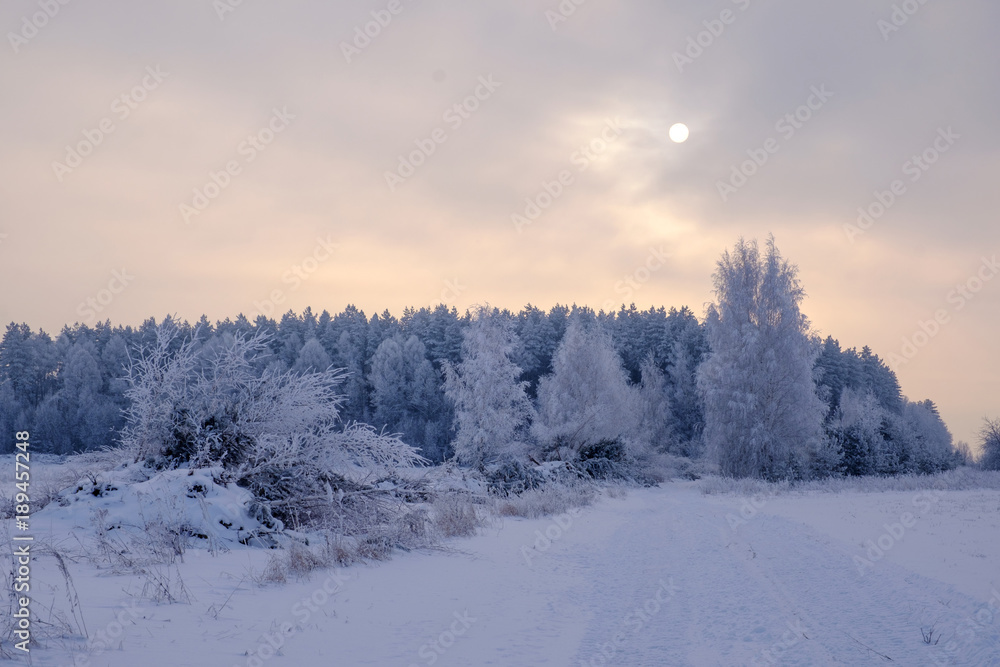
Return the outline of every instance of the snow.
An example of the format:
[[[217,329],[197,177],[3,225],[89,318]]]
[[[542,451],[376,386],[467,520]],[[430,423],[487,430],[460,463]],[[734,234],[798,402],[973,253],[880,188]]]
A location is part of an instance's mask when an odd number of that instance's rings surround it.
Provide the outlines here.
[[[882,653],[898,665],[1000,665],[1000,533],[997,529],[1000,491],[850,492],[756,498],[702,494],[695,482],[677,482],[600,498],[593,506],[539,519],[498,518],[475,537],[448,541],[441,548],[396,554],[389,562],[314,572],[308,580],[260,587],[249,574],[262,571],[272,551],[231,543],[228,551],[189,549],[176,567],[190,595],[190,604],[154,604],[141,598],[142,576],[108,574],[79,559],[69,565],[94,650],[86,654],[84,640],[50,639],[31,653],[34,665],[180,666],[319,665],[764,665],[883,665]],[[78,502],[67,508],[50,507],[36,517],[36,540],[46,536],[70,553],[82,528]],[[67,610],[65,586],[52,558],[42,555],[32,564],[36,612]],[[882,558],[860,571],[855,557],[865,557],[865,540],[876,540],[907,511],[915,520]],[[920,630],[933,626],[942,639],[935,645],[924,644]]]

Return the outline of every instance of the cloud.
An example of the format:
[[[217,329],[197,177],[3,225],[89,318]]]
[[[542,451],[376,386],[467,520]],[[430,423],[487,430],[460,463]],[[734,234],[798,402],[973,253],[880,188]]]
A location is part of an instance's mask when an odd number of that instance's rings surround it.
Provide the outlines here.
[[[1000,245],[993,200],[1000,139],[994,116],[1000,97],[992,29],[1000,19],[1000,8],[987,3],[927,3],[885,39],[877,21],[892,18],[893,2],[840,2],[586,2],[553,29],[547,16],[559,3],[512,2],[452,3],[405,0],[384,26],[387,3],[244,2],[220,19],[211,1],[174,3],[70,2],[19,50],[3,54],[0,185],[0,275],[8,287],[0,316],[55,330],[76,319],[75,306],[122,266],[134,267],[136,282],[106,312],[113,321],[134,323],[163,312],[224,319],[253,306],[327,233],[342,247],[287,299],[290,308],[339,309],[352,302],[371,312],[439,301],[446,280],[468,285],[451,305],[575,302],[597,305],[624,295],[614,287],[644,263],[652,247],[670,248],[671,262],[630,295],[639,305],[702,306],[710,296],[713,261],[738,236],[776,234],[785,254],[802,267],[811,318],[823,331],[886,355],[960,275]],[[968,387],[981,386],[1000,358],[984,345],[956,389],[940,383],[963,346],[957,340],[997,328],[996,288],[982,297],[902,374],[905,389],[931,394],[969,439],[977,414],[997,409]],[[961,137],[854,243],[843,231],[894,180],[907,178],[903,164],[932,146],[939,128],[950,128]],[[109,115],[116,128],[60,183],[51,166]],[[233,160],[241,171],[188,225],[178,210]],[[446,137],[394,193],[384,177],[438,128]],[[139,84],[150,65],[170,75],[122,120],[111,105]],[[266,127],[274,109],[286,107],[296,118],[250,161],[239,147]],[[779,146],[725,202],[717,185],[771,140]],[[511,222],[564,171],[573,179],[520,234]],[[775,124],[801,107],[821,85],[834,94],[789,136]],[[20,0],[0,8],[0,26],[16,34],[39,6]],[[455,123],[446,115],[474,95],[481,77],[492,77],[501,85]],[[610,118],[622,131],[583,161],[580,149],[597,145]],[[670,142],[665,131],[677,121],[692,128],[685,144]],[[689,39],[702,44],[700,53],[679,71],[676,55],[688,53]],[[377,34],[361,49],[353,42],[366,29]],[[359,49],[347,63],[342,42]]]

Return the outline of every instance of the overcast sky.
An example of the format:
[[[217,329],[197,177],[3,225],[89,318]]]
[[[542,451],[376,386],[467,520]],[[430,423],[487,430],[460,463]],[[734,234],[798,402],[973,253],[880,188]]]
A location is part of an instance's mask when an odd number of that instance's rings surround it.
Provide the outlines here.
[[[1000,6],[994,0],[937,1],[843,0],[587,1],[371,2],[176,1],[151,3],[71,0],[8,0],[1,5],[0,204],[0,321],[22,321],[54,333],[66,322],[137,323],[149,316],[222,319],[244,313],[339,309],[352,302],[369,313],[444,302],[462,309],[480,302],[516,309],[527,303],[690,307],[703,316],[715,261],[740,236],[763,238],[772,231],[785,257],[798,264],[808,296],[804,308],[819,333],[894,359],[905,393],[912,399],[934,398],[957,438],[972,441],[984,415],[1000,416],[1000,304],[998,203],[1000,77]],[[671,142],[667,129],[679,122],[690,128],[686,143]],[[859,206],[875,214],[858,226]]]

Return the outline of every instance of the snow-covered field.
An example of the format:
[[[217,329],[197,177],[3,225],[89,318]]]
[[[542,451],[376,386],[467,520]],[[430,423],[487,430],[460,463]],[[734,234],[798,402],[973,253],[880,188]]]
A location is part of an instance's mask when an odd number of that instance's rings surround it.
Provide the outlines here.
[[[175,591],[185,590],[189,603],[154,604],[149,601],[149,578],[100,572],[83,558],[66,563],[80,604],[73,605],[54,557],[40,555],[32,565],[37,629],[47,623],[77,629],[85,625],[90,641],[51,637],[30,653],[34,665],[194,666],[427,665],[875,665],[1000,665],[1000,491],[840,492],[767,496],[703,495],[697,482],[670,482],[655,488],[603,494],[593,506],[541,519],[497,518],[473,538],[449,540],[439,549],[397,553],[387,562],[314,572],[308,579],[262,587],[253,581],[273,551],[240,547],[219,554],[189,548],[176,569],[164,568],[156,575]],[[34,532],[71,555],[78,535],[91,530],[76,512],[52,506],[36,516]]]

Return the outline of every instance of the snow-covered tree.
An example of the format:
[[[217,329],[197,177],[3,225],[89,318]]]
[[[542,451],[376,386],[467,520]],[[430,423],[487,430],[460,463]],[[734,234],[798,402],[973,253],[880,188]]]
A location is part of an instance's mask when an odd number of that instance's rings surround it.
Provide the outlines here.
[[[328,369],[332,364],[331,359],[317,338],[313,337],[308,339],[298,352],[298,356],[292,367],[293,371],[300,374],[304,373],[324,371]]]
[[[1000,419],[986,419],[980,432],[982,451],[980,461],[981,466],[987,470],[1000,470]]]
[[[561,457],[573,456],[586,446],[605,441],[618,442],[629,447],[635,446],[641,418],[641,408],[636,390],[628,384],[627,374],[609,335],[593,324],[586,328],[575,318],[570,324],[553,358],[553,374],[540,379],[538,391],[538,417],[533,429],[536,437],[545,448],[561,450]]]
[[[827,431],[833,445],[840,449],[840,459],[836,467],[836,471],[849,475],[859,475],[874,474],[899,465],[898,457],[892,456],[885,439],[884,428],[888,415],[886,411],[879,403],[871,391],[860,393],[848,388],[842,390],[836,414],[828,426]]]
[[[225,475],[251,491],[278,517],[298,524],[310,508],[332,503],[333,491],[347,480],[357,483],[372,475],[384,474],[396,466],[413,465],[421,460],[415,450],[395,437],[382,435],[368,425],[342,422],[338,411],[345,398],[338,392],[344,373],[333,369],[301,374],[269,366],[261,372],[254,364],[257,357],[269,354],[265,336],[228,336],[228,341],[201,354],[194,339],[189,337],[172,350],[179,332],[168,323],[159,326],[154,344],[142,350],[129,369],[129,409],[121,443],[134,459],[165,468],[182,463],[197,467],[223,467]]]
[[[953,437],[941,417],[935,404],[931,401],[912,402],[904,399],[903,408],[903,416],[912,434],[912,440],[909,444],[909,457],[914,472],[931,473],[947,469],[954,465]]]
[[[709,306],[707,323],[711,354],[700,368],[699,387],[705,399],[705,442],[725,475],[760,477],[770,479],[788,478],[807,474],[811,460],[825,444],[821,423],[825,410],[816,393],[812,367],[819,347],[810,340],[808,319],[799,311],[804,292],[798,280],[797,269],[782,258],[771,236],[762,258],[756,243],[740,239],[732,253],[727,251],[718,263],[714,279],[717,303]]]
[[[516,336],[511,319],[487,307],[480,307],[471,324],[464,332],[461,347],[462,361],[456,366],[445,363],[446,382],[445,387],[446,394],[454,406],[457,432],[453,445],[456,459],[463,464],[472,466],[483,464],[506,454],[519,454],[524,448],[523,439],[534,411],[526,394],[526,382],[519,380],[522,370],[511,360],[516,344]]]

